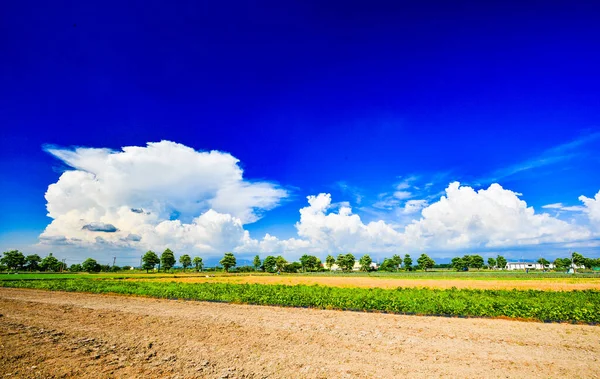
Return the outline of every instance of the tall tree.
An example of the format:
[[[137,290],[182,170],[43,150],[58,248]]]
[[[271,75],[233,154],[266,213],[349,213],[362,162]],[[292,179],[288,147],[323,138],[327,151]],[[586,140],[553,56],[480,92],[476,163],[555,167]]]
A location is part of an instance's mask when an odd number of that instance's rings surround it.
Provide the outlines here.
[[[22,269],[26,261],[25,257],[21,251],[15,250],[4,252],[2,258],[0,258],[0,263],[1,263],[7,266],[9,270],[13,270]]]
[[[480,269],[484,266],[484,260],[482,256],[480,255],[474,255],[470,256],[470,267]]]
[[[273,273],[277,270],[275,270],[276,266],[276,258],[273,256],[268,256],[264,259],[263,263],[263,267],[266,272]]]
[[[381,264],[379,268],[380,272],[381,271],[393,272],[397,270],[397,266],[392,258],[385,258]]]
[[[220,263],[224,268],[226,272],[229,272],[229,269],[236,266],[236,259],[232,252],[228,252],[226,253],[225,253],[223,258],[220,261]]]
[[[164,272],[168,271],[175,265],[176,261],[174,254],[168,247],[162,254],[161,257],[160,262]]]
[[[405,270],[410,271],[413,263],[412,259],[409,254],[406,254],[403,261]]]
[[[417,259],[418,266],[426,271],[427,271],[428,268],[432,268],[435,264],[434,260],[432,259],[424,253]]]
[[[317,257],[312,255],[308,255],[304,254],[300,259],[300,261],[303,271],[315,271],[318,267],[318,261],[319,261]]]
[[[52,253],[49,253],[49,255],[42,259],[41,263],[40,264],[40,268],[44,271],[55,271],[55,272],[59,271],[62,266],[62,262],[61,262],[56,258],[54,257]]]
[[[254,257],[253,264],[254,268],[257,272],[260,269],[261,265],[261,261],[259,255],[257,255]]]
[[[585,265],[585,257],[582,255],[576,252],[573,252],[572,255],[572,261],[574,266],[573,268],[575,272],[577,268]]]
[[[325,260],[327,268],[330,270],[335,263],[335,258],[333,256],[329,255],[328,255]]]
[[[359,263],[361,267],[361,271],[369,271],[371,268],[372,259],[371,258],[369,255],[365,254],[360,258]]]
[[[463,271],[468,270],[468,261],[463,258],[465,257],[454,257],[451,262],[451,266],[457,271]]]
[[[277,269],[277,271],[284,271],[284,269],[286,265],[288,262],[281,256],[277,256],[275,260]]]
[[[203,262],[202,258],[196,256],[195,258],[194,256],[193,263],[195,268],[197,272],[203,271],[202,270],[203,266]]]
[[[26,262],[27,269],[30,271],[37,271],[39,268],[39,263],[41,262],[41,258],[40,256],[36,254],[31,254],[33,255],[28,255],[25,260]]]
[[[498,255],[496,259],[497,265],[498,268],[503,269],[506,267],[507,263],[507,260],[503,257],[504,256]]]
[[[145,269],[147,272],[154,269],[156,265],[160,263],[160,260],[157,254],[152,251],[147,251],[142,258],[142,269]]]
[[[81,265],[82,269],[88,273],[101,271],[100,270],[101,266],[97,263],[97,261],[91,258],[87,258]]]
[[[346,254],[342,254],[338,255],[338,257],[336,261],[337,265],[344,271],[349,271],[353,269],[355,262],[356,261],[354,256],[350,253]]]
[[[401,265],[402,265],[402,258],[398,255],[396,254],[392,256],[391,260],[394,266],[395,266],[395,270],[399,270]],[[412,262],[411,263],[412,265]]]
[[[186,268],[191,266],[192,265],[192,261],[190,256],[186,254],[180,256],[179,261],[183,268],[183,269],[185,273]]]
[[[496,266],[496,259],[492,257],[489,257],[487,261],[489,268],[492,269]]]

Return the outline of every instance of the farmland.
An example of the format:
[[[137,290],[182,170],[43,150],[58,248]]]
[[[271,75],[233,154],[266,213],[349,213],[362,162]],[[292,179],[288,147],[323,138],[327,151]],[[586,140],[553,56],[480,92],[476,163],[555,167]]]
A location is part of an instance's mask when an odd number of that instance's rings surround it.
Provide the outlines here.
[[[425,317],[385,314],[168,300],[137,297],[0,288],[0,337],[3,347],[0,351],[0,371],[13,377],[69,377],[86,378],[109,377],[196,377],[223,378],[283,377],[290,378],[367,377],[541,377],[593,377],[599,375],[598,360],[600,353],[597,337],[598,326],[526,322],[490,319]]]
[[[15,377],[196,377],[387,377],[394,376],[429,377],[433,376],[542,377],[565,376],[591,377],[599,375],[597,333],[600,311],[599,278],[593,274],[566,275],[554,273],[470,272],[463,273],[440,271],[403,273],[315,273],[294,275],[205,273],[134,273],[70,274],[48,273],[0,275],[0,370]]]
[[[540,321],[600,323],[600,292],[598,288],[598,279],[591,276],[580,278],[558,276],[533,279],[516,274],[470,275],[470,279],[455,274],[443,273],[436,277],[436,273],[423,274],[412,280],[405,275],[368,276],[364,275],[295,275],[286,276],[270,275],[131,275],[65,275],[65,277],[36,275],[8,275],[0,278],[0,286],[8,287],[42,289],[73,292],[104,293],[193,300],[326,309],[351,310],[405,314],[479,317],[500,317]],[[526,289],[520,289],[510,283],[527,284]],[[560,287],[561,291],[549,290],[549,287]]]

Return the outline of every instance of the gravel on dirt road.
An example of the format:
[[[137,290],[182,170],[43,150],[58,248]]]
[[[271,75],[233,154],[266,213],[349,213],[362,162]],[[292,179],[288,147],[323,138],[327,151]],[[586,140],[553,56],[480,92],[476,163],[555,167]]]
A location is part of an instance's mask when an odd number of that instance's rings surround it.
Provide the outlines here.
[[[86,378],[112,377],[177,378],[207,377],[211,378],[412,377],[600,377],[600,343],[598,326],[536,323],[504,320],[427,317],[197,302],[173,301],[134,297],[0,288],[0,374],[6,377],[33,378],[69,377]]]

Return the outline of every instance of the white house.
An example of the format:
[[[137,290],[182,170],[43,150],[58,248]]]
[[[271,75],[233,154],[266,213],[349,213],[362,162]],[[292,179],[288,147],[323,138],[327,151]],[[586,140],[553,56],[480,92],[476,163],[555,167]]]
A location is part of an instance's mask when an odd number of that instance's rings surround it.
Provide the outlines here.
[[[534,262],[526,262],[520,261],[522,262],[507,262],[505,269],[508,270],[523,270],[530,269],[543,270],[544,268],[540,263]],[[544,269],[554,269],[555,267],[554,263],[549,263]],[[578,266],[574,264],[571,264],[571,268],[576,269],[583,269],[585,266]]]
[[[542,270],[544,269],[543,265],[539,263],[535,262],[507,262],[506,266],[505,267],[506,270],[525,270],[529,269]],[[553,269],[554,265],[551,263],[544,268],[548,269]]]

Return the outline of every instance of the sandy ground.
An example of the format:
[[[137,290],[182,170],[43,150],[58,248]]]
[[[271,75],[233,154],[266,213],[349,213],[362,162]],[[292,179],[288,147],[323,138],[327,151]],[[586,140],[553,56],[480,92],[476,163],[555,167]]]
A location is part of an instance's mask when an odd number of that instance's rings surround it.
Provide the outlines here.
[[[278,284],[294,285],[301,284],[312,285],[317,284],[326,286],[349,287],[372,287],[387,288],[410,287],[447,288],[498,289],[517,289],[526,290],[530,289],[560,291],[592,289],[600,290],[600,279],[588,278],[576,279],[554,278],[548,278],[541,280],[501,280],[487,279],[483,280],[471,279],[441,279],[437,278],[427,279],[416,278],[412,279],[376,277],[357,277],[297,276],[211,276],[207,273],[208,277],[187,277],[151,279],[161,281],[176,281],[192,283],[213,282],[245,283]],[[133,280],[145,280],[143,279],[129,279]]]
[[[162,300],[143,298],[0,288],[0,374],[4,377],[34,378],[69,377],[87,378],[110,377],[181,378],[204,377],[212,378],[413,377],[600,377],[600,327],[482,319],[459,319],[240,305]]]

